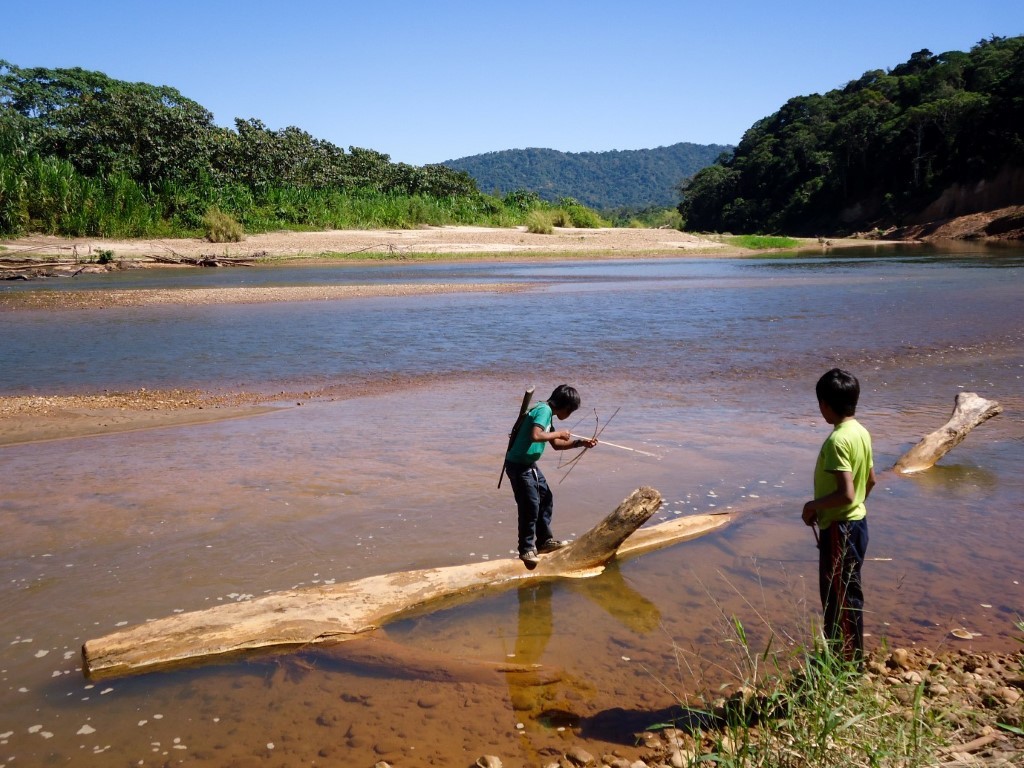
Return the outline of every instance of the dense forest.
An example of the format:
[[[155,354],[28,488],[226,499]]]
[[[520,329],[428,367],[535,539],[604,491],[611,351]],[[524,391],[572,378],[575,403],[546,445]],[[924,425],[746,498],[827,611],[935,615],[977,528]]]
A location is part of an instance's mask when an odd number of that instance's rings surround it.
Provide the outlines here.
[[[585,205],[605,212],[675,206],[679,200],[679,184],[734,148],[728,145],[679,143],[654,149],[572,153],[537,148],[506,150],[445,161],[444,165],[467,173],[474,178],[481,190],[504,194],[517,189],[532,189],[546,200],[555,201],[565,197],[575,198]]]
[[[535,194],[515,190],[501,199],[482,194],[469,174],[440,165],[418,167],[392,162],[386,154],[355,147],[345,150],[295,127],[272,131],[257,119],[237,119],[233,130],[215,125],[211,112],[171,87],[119,81],[98,72],[79,69],[21,68],[0,59],[0,236],[33,232],[77,236],[138,237],[209,233],[212,222],[227,221],[243,230],[409,227],[421,224],[487,224],[497,226],[520,225],[533,210],[551,208]],[[560,221],[585,226],[600,222],[596,214],[571,201],[559,211]]]
[[[802,234],[839,233],[872,227],[900,226],[921,215],[951,190],[976,189],[981,181],[996,187],[985,203],[991,207],[1024,202],[1020,169],[1024,168],[1024,37],[994,38],[977,43],[968,53],[954,51],[936,55],[922,49],[891,71],[873,70],[835,91],[792,98],[781,109],[749,128],[733,154],[702,170],[683,186],[680,212],[690,230]],[[969,213],[969,200],[956,212],[948,205],[945,214]]]

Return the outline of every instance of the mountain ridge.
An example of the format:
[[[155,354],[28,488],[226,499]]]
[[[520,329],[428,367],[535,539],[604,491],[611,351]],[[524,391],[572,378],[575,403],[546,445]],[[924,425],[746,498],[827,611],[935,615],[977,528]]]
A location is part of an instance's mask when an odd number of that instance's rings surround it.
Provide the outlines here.
[[[575,153],[545,148],[532,148],[500,150],[444,161],[442,165],[467,173],[474,178],[480,191],[504,194],[522,189],[536,192],[541,198],[554,202],[569,196],[587,206],[604,211],[626,208],[640,210],[653,207],[673,207],[679,203],[679,186],[700,169],[712,164],[720,155],[733,151],[733,146],[716,144],[704,145],[686,142],[649,149],[593,151]]]

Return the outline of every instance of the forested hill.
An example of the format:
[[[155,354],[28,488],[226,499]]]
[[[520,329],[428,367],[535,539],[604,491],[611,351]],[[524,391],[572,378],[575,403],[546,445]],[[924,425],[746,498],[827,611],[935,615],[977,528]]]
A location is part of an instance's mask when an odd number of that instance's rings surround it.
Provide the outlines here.
[[[690,230],[802,234],[836,234],[875,227],[900,226],[1024,203],[1024,37],[992,38],[966,52],[952,51],[937,55],[923,49],[890,71],[872,70],[835,91],[792,98],[778,111],[751,126],[730,158],[701,170],[687,186],[680,210]]]
[[[642,209],[654,206],[671,207],[679,203],[679,185],[699,170],[711,164],[723,153],[732,151],[732,146],[679,143],[670,146],[652,149],[572,153],[537,148],[505,150],[446,161],[442,165],[467,173],[476,180],[479,190],[504,194],[520,189],[535,191],[544,199],[553,201],[570,196],[587,206],[607,211],[621,208]]]

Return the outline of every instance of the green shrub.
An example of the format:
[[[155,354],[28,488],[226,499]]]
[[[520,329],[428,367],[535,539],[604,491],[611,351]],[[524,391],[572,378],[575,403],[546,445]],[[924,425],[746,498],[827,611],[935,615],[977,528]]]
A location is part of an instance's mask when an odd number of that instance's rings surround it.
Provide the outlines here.
[[[243,227],[230,215],[222,211],[215,206],[208,209],[203,219],[206,238],[212,243],[240,242],[244,237]]]
[[[574,226],[571,214],[563,208],[557,208],[551,212],[551,218],[553,226],[560,227],[570,227]]]
[[[540,198],[536,192],[522,189],[517,189],[505,195],[503,199],[503,204],[507,208],[524,212],[528,212],[539,204]]]
[[[608,226],[608,223],[601,218],[595,211],[582,205],[577,204],[568,207],[566,209],[572,221],[572,225],[579,228],[599,228]]]
[[[682,231],[685,223],[678,209],[672,208],[663,210],[659,215],[653,217],[652,226],[655,228],[660,228],[673,229]]]
[[[537,210],[533,210],[526,216],[526,226],[528,232],[536,234],[553,234],[553,218],[551,213],[547,211]]]

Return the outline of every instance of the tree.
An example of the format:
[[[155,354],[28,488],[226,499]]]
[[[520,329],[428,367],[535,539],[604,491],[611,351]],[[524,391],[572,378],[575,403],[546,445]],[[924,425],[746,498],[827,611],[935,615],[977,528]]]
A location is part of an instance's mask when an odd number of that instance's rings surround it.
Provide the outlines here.
[[[114,80],[101,73],[79,69],[20,68],[0,60],[0,103],[33,120],[40,133],[38,148],[41,154],[53,154],[68,160],[85,176],[126,175],[142,185],[166,180],[194,180],[209,168],[214,127],[211,113],[173,88]]]

